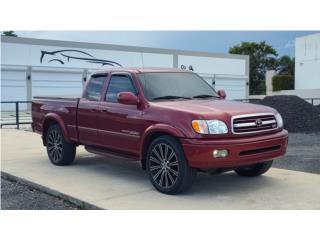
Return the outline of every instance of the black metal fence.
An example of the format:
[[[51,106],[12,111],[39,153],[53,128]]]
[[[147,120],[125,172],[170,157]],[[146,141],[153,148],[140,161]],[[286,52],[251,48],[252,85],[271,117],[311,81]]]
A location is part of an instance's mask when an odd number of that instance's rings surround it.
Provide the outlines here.
[[[320,105],[320,98],[302,98],[306,101],[312,104],[313,106]],[[250,98],[246,99],[235,99],[235,101],[247,102],[254,103],[260,103],[258,102],[262,100],[263,99],[255,98]]]
[[[19,129],[21,125],[30,124],[32,123],[31,110],[31,101],[1,101],[1,116],[0,120],[1,128],[4,126],[8,126],[12,125]]]
[[[309,102],[311,102],[311,104],[315,106],[316,105],[320,105],[320,98],[305,98],[303,99]]]

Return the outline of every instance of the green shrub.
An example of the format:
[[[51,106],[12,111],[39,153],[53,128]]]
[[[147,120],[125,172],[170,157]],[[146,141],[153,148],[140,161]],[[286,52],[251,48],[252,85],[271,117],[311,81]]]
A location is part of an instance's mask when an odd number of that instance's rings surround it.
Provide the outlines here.
[[[294,77],[291,75],[277,75],[273,77],[272,80],[273,91],[288,90],[293,90],[294,88]]]

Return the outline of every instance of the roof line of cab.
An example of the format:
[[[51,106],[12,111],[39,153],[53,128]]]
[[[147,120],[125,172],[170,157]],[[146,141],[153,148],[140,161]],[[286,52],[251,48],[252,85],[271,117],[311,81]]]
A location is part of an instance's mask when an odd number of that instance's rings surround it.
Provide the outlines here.
[[[123,68],[119,67],[121,68],[114,68],[99,70],[93,73],[93,75],[105,74],[113,72],[124,72],[137,73],[156,72],[191,72],[177,68],[150,68],[152,67],[144,68]]]

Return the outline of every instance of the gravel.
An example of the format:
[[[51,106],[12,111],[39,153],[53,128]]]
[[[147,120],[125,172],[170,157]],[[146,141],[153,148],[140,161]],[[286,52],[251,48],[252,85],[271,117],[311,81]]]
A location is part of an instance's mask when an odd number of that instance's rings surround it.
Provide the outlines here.
[[[320,134],[318,134],[289,133],[289,142],[287,152],[284,157],[277,158],[274,162],[273,167],[291,170],[301,171],[306,172],[320,174]]]
[[[305,133],[309,133],[320,132],[320,106],[314,106],[306,101],[296,96],[284,95],[277,96],[266,96],[263,100],[254,102],[275,108],[282,116],[284,121],[284,128],[293,133],[296,132]]]
[[[10,181],[3,178],[1,178],[1,209],[8,210],[75,210],[79,208],[71,203],[61,199],[42,192],[34,189],[22,184],[15,182]]]

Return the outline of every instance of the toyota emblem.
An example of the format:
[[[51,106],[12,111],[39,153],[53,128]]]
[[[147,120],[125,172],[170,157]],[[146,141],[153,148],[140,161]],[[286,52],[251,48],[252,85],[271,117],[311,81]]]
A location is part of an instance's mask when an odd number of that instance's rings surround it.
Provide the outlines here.
[[[255,122],[255,123],[257,127],[261,127],[263,122],[262,121],[261,119],[257,119]]]

